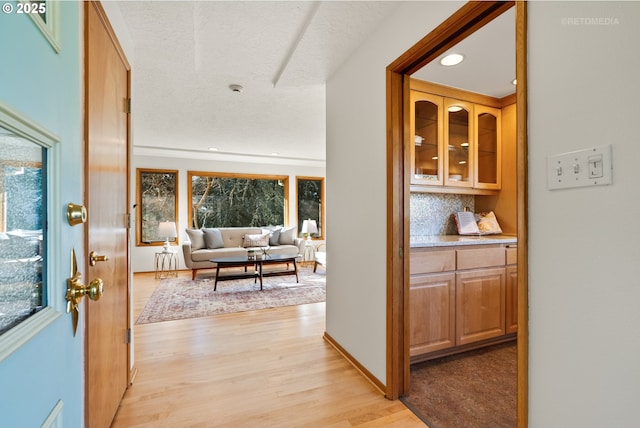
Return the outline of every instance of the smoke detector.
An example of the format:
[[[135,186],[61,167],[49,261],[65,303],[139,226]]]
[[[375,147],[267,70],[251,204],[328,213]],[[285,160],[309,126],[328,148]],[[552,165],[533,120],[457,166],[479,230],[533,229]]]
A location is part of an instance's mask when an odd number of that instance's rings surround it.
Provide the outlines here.
[[[243,86],[236,84],[232,84],[228,86],[230,88],[232,92],[239,93],[241,93],[243,90],[244,89]]]

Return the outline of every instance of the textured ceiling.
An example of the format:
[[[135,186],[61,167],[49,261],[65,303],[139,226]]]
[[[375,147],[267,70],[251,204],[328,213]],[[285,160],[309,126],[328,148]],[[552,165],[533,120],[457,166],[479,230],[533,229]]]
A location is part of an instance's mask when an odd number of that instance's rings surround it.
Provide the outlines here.
[[[132,74],[134,147],[177,148],[204,152],[213,146],[218,153],[265,156],[277,153],[282,158],[325,160],[325,83],[328,78],[398,4],[393,2],[322,2],[202,1],[198,2],[130,1],[118,3],[136,49]],[[231,92],[229,84],[239,84],[245,88],[241,93]]]
[[[135,50],[132,72],[132,124],[134,149],[150,154],[177,149],[196,157],[203,156],[234,160],[267,157],[277,163],[322,164],[325,158],[325,82],[401,2],[363,1],[122,1],[117,3],[130,33]],[[418,72],[413,77],[432,76],[432,81],[486,93],[497,90],[489,82],[503,75],[514,76],[515,64],[506,72],[504,55],[478,62],[467,54],[468,61],[457,67],[455,79],[446,79],[453,73],[437,74],[442,70]],[[515,53],[513,39],[507,48],[501,41],[514,38],[514,32],[497,27],[487,32],[489,39],[472,44],[469,51],[481,57],[487,48],[493,47],[493,51]],[[229,90],[231,84],[243,85],[244,89],[240,94]],[[479,72],[479,64],[490,69]],[[475,87],[491,88],[485,92]]]

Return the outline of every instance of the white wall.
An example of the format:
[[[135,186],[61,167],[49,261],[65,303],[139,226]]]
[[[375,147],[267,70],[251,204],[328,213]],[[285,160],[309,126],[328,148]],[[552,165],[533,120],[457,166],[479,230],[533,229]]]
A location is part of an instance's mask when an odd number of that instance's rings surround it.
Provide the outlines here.
[[[638,162],[640,158],[640,123],[638,115],[640,55],[638,49],[640,37],[640,2],[530,2],[529,7],[529,204],[530,374],[530,427],[637,427],[640,392],[640,247],[637,241],[640,237],[640,216]],[[609,143],[613,144],[613,186],[559,191],[547,191],[545,171],[547,156]]]
[[[178,204],[179,208],[178,217],[178,232],[180,245],[186,237],[185,230],[188,226],[187,171],[224,172],[281,175],[289,175],[289,199],[290,203],[289,216],[289,225],[296,225],[296,176],[325,177],[325,168],[319,167],[257,163],[249,163],[233,162],[210,159],[215,156],[204,153],[199,155],[199,159],[195,159],[171,157],[161,157],[145,155],[135,155],[133,159],[131,187],[132,205],[136,200],[136,168],[166,169],[178,170]],[[157,246],[135,246],[135,234],[131,254],[132,268],[134,272],[148,272],[154,270],[154,253],[161,248]],[[181,248],[178,252],[180,259],[180,268],[185,269]],[[314,241],[315,245],[325,241]],[[325,194],[325,208],[328,202]],[[327,227],[324,232],[329,233]]]
[[[328,224],[332,231],[327,253],[329,267],[327,271],[327,308],[326,331],[332,337],[380,381],[386,384],[386,114],[386,67],[461,6],[464,2],[406,2],[388,20],[380,24],[378,30],[327,83],[327,193],[332,198],[328,210]]]

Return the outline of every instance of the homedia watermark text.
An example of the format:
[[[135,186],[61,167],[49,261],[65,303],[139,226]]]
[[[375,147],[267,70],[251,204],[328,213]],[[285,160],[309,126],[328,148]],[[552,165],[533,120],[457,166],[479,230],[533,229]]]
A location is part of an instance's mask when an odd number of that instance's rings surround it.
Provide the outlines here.
[[[567,17],[562,19],[562,25],[585,26],[604,26],[619,25],[620,23],[619,19],[615,17]]]

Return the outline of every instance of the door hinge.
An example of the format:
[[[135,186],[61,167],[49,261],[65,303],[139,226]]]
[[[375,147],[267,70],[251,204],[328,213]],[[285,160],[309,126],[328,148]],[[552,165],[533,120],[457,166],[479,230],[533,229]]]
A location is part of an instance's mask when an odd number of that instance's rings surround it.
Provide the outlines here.
[[[125,101],[125,113],[130,114],[131,114],[131,98],[127,98]]]
[[[127,213],[126,215],[125,226],[127,229],[131,229],[132,225],[131,217],[131,213]]]
[[[132,342],[132,332],[131,328],[128,328],[126,332],[126,342],[127,344],[131,344]]]
[[[401,246],[399,249],[399,257],[402,258],[403,258],[403,249]]]

